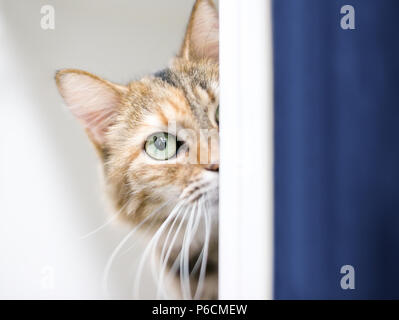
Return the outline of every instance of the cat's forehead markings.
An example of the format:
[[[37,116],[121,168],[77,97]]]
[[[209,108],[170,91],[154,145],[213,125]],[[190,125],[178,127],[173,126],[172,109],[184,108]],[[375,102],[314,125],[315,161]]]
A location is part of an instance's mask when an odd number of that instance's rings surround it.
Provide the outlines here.
[[[187,100],[182,91],[176,88],[171,88],[167,97],[162,101],[161,106],[162,115],[166,117],[170,121],[175,121],[180,124],[184,127],[194,129],[198,127],[197,122],[198,122]]]
[[[166,88],[174,97],[173,99],[169,99],[167,108],[174,107],[177,116],[185,115],[187,118],[188,112],[199,127],[205,128],[212,126],[208,113],[208,108],[217,102],[217,97],[218,93],[216,89],[218,86],[214,79],[212,79],[200,69],[190,72],[181,72],[168,68],[166,68],[157,72],[152,75],[155,79],[159,79],[166,84]],[[169,118],[171,117],[171,113],[167,112]]]
[[[177,87],[177,84],[175,79],[174,79],[172,71],[168,68],[166,68],[155,73],[153,77],[158,78],[165,82],[174,87]]]

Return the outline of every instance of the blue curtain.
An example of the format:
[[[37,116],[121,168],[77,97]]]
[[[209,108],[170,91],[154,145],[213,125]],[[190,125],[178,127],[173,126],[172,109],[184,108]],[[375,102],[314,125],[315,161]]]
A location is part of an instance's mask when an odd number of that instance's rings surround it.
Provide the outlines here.
[[[399,0],[276,0],[273,5],[275,78],[275,299],[399,299]],[[340,25],[341,7],[348,4],[355,8],[355,30],[343,30]],[[355,289],[342,290],[340,283],[343,274],[339,272],[343,265],[352,265],[355,270]]]

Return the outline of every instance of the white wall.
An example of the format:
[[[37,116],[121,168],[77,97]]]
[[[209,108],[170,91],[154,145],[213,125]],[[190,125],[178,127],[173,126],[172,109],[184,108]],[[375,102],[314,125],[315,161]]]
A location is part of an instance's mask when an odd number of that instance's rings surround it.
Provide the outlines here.
[[[272,299],[273,277],[273,93],[271,0],[220,0],[220,79],[221,85],[220,138],[221,148],[220,181],[219,244],[219,298],[224,299]]]
[[[111,1],[97,0],[28,0],[0,0],[0,227],[0,298],[106,298],[101,291],[101,280],[103,269],[114,248],[128,231],[126,227],[116,224],[109,225],[87,238],[82,237],[104,223],[110,216],[106,208],[99,177],[99,165],[95,153],[82,129],[63,106],[53,80],[55,70],[67,67],[81,68],[117,82],[126,82],[148,72],[154,71],[166,65],[179,46],[193,1],[181,0],[115,0]],[[118,259],[110,278],[110,293],[113,298],[130,298],[132,284],[130,280],[140,248],[136,248],[122,258]],[[46,4],[54,5],[56,22],[55,30],[42,30],[40,26],[40,7]],[[151,289],[149,284],[143,297],[150,297]]]

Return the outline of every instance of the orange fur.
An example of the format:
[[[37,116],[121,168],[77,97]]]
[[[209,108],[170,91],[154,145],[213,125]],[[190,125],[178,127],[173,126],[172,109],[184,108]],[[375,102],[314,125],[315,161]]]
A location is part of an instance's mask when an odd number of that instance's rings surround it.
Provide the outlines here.
[[[90,138],[98,151],[104,167],[104,175],[108,192],[116,210],[120,210],[124,218],[133,224],[138,224],[161,206],[169,202],[156,216],[157,226],[161,225],[179,200],[183,192],[195,184],[202,181],[205,186],[218,179],[218,164],[201,163],[200,155],[206,155],[207,159],[214,158],[218,160],[218,135],[215,139],[212,155],[204,139],[195,140],[185,137],[188,150],[197,150],[198,163],[188,163],[186,158],[181,154],[172,160],[158,161],[152,159],[145,153],[144,146],[147,138],[157,132],[168,132],[168,123],[173,122],[178,130],[189,130],[199,136],[203,135],[200,130],[218,130],[218,125],[215,120],[215,112],[218,105],[219,69],[217,57],[217,12],[212,2],[208,0],[197,0],[189,23],[180,54],[173,61],[168,69],[169,78],[165,79],[152,75],[124,86],[107,81],[84,71],[69,69],[59,71],[56,75],[56,82],[60,92],[67,104],[83,124]],[[202,298],[216,298],[217,289],[217,226],[213,227],[208,264],[213,266],[212,273],[207,276]],[[192,199],[190,205],[205,195],[211,199],[212,213],[217,216],[217,187]],[[198,243],[192,243],[193,248],[202,246]],[[179,250],[178,243],[173,250]],[[198,255],[198,251],[194,250],[193,255]],[[179,133],[169,132],[175,135]],[[208,20],[209,26],[205,24]]]

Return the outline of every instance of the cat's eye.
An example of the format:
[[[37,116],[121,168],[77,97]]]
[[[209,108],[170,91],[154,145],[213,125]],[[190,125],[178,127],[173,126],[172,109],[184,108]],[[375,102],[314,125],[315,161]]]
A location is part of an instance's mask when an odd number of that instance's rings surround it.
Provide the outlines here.
[[[218,106],[215,113],[215,118],[217,123],[219,124],[219,106]]]
[[[171,158],[176,155],[177,149],[177,142],[176,136],[164,132],[160,132],[152,135],[147,139],[145,146],[145,150],[148,155],[152,158],[156,160],[167,160]]]

